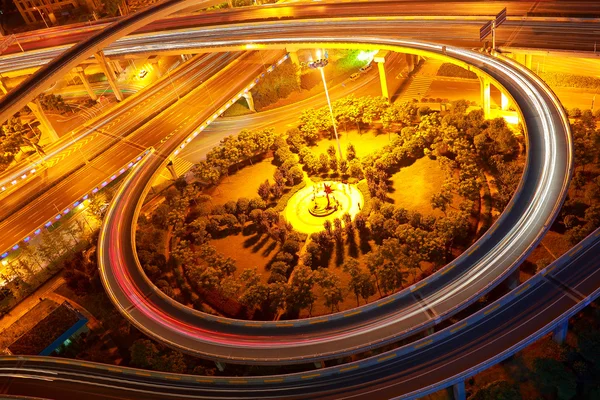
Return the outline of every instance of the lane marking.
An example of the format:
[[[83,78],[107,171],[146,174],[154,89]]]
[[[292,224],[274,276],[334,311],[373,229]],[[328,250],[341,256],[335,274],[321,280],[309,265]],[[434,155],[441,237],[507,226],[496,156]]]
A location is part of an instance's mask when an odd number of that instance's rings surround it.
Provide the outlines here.
[[[451,265],[441,272],[441,275],[444,275],[449,272],[456,267],[454,266],[456,265]]]
[[[422,347],[426,346],[434,342],[433,341],[432,339],[431,339],[424,342],[418,344],[414,346],[414,349],[418,349]]]
[[[389,299],[383,302],[378,304],[378,306],[382,306],[390,303],[394,301],[394,299],[392,298],[390,299]]]
[[[306,375],[302,376],[301,379],[311,379],[317,377],[321,375],[319,372],[318,374],[314,374]]]
[[[352,312],[344,314],[344,317],[347,317],[359,314],[363,311],[355,311],[353,312]]]
[[[568,253],[569,257],[571,257],[581,250],[583,247],[583,245],[579,245],[573,249]]]
[[[383,362],[390,359],[394,358],[398,355],[395,353],[388,355],[377,359],[377,362]]]
[[[530,284],[526,284],[523,288],[519,289],[515,294],[515,295],[519,296],[518,295],[522,294],[522,293],[530,288]]]
[[[468,322],[467,324],[466,322],[450,330],[451,333],[454,333],[466,327],[467,325],[468,327]]]
[[[496,305],[489,309],[484,312],[484,315],[487,315],[493,312],[499,308],[500,308],[500,304],[496,304]]]
[[[340,369],[340,372],[345,372],[353,370],[359,368],[359,365],[355,365],[353,366],[347,367]]]
[[[136,371],[135,373],[136,375],[145,376],[152,376],[150,375],[152,374],[139,371]]]
[[[473,249],[468,252],[468,254],[469,256],[473,254],[480,246],[478,244],[477,246],[473,248]]]
[[[309,324],[314,324],[323,323],[328,321],[328,319],[321,319],[323,320],[310,321]]]
[[[412,292],[416,291],[425,286],[429,283],[427,282],[421,282],[421,283],[417,285],[412,288],[411,287],[411,292]]]
[[[264,382],[267,383],[275,383],[282,382],[285,380],[283,379],[265,379]]]

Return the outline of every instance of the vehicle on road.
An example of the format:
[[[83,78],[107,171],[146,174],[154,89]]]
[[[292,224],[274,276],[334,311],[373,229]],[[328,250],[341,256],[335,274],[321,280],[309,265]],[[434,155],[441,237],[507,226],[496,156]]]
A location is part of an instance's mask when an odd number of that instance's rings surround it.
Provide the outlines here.
[[[350,76],[350,80],[354,81],[358,79],[359,77],[360,79],[361,74],[357,72],[358,73],[355,73]]]
[[[372,62],[369,62],[368,64],[360,68],[360,73],[365,73],[372,69],[373,65]]]

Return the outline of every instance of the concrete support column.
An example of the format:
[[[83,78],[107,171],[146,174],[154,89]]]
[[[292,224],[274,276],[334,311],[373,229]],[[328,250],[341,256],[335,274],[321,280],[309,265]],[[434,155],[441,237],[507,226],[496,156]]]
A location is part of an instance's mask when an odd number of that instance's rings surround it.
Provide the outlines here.
[[[40,124],[40,130],[47,135],[51,142],[56,142],[59,138],[55,130],[48,119],[43,110],[38,99],[33,102],[28,103],[28,106]]]
[[[568,330],[568,319],[567,319],[556,327],[553,332],[553,336],[552,336],[554,341],[560,344],[563,344],[566,339],[567,334]]]
[[[454,400],[466,400],[466,393],[464,381],[460,381],[462,382],[453,385],[453,390]]]
[[[288,51],[289,57],[291,61],[296,67],[300,67],[299,57],[298,56],[297,49],[289,48],[285,49]]]
[[[525,55],[525,63],[524,63],[527,68],[530,69],[532,68],[532,55],[526,54]]]
[[[100,65],[118,101],[122,101],[123,97],[117,85],[115,77],[114,77],[112,68],[108,64],[106,57],[104,55],[103,51],[100,51],[94,55],[94,56]]]
[[[178,176],[174,167],[173,160],[170,160],[166,167],[168,167],[167,168],[171,175],[173,180],[179,179],[178,178]]]
[[[387,84],[387,80],[385,71],[384,62],[377,62],[378,69],[380,81],[382,97],[389,99],[389,96]]]
[[[484,77],[480,77],[481,99],[481,103],[484,113],[484,118],[489,120],[491,112],[491,100],[490,95],[491,83],[488,78]]]
[[[412,54],[405,54],[405,59],[408,67],[408,71],[409,73],[413,71],[415,67],[414,59]]]
[[[115,71],[120,74],[124,70],[119,60],[114,60],[110,61],[112,62],[114,68],[114,72]]]
[[[77,74],[81,80],[85,88],[89,95],[92,100],[97,101],[97,96],[93,90],[82,68],[77,68],[76,71]]]
[[[225,364],[218,361],[215,361],[215,364],[217,368],[220,372],[223,372],[225,369]]]
[[[503,93],[505,92],[501,92],[501,104],[502,110],[508,110],[510,107],[510,101],[508,97]]]
[[[5,84],[1,78],[0,81],[0,91],[4,92],[3,93],[3,94],[7,94],[8,93],[8,89],[6,85]]]
[[[227,0],[228,6],[229,8],[233,8],[233,1],[231,0]]]
[[[512,290],[518,287],[520,283],[520,272],[518,268],[517,270],[512,273],[506,278],[509,289]]]
[[[314,361],[314,366],[319,369],[324,368],[324,363],[321,361],[316,361],[315,363]]]
[[[249,108],[252,112],[256,112],[256,110],[254,104],[252,95],[250,91],[243,93],[243,96],[245,99],[247,103]]]
[[[380,81],[382,97],[384,97],[389,100],[389,95],[387,83],[387,79],[385,70],[385,66],[384,66],[386,58],[390,51],[383,51],[379,50],[374,56],[373,61],[377,63]]]

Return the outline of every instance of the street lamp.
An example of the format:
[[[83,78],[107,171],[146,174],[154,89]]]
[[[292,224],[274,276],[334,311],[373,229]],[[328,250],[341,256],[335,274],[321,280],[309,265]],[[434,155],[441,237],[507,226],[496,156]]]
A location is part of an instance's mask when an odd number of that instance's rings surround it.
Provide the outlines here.
[[[329,94],[323,69],[328,63],[327,57],[322,59],[317,59],[316,61],[312,61],[308,63],[308,67],[312,69],[316,69],[320,70],[321,75],[324,87],[333,127],[337,145],[340,160],[342,160],[342,152],[337,130],[336,123],[334,116]]]
[[[46,21],[41,11],[41,10],[36,7],[33,8],[36,10],[37,10],[41,17],[47,28],[49,28],[49,26]]]

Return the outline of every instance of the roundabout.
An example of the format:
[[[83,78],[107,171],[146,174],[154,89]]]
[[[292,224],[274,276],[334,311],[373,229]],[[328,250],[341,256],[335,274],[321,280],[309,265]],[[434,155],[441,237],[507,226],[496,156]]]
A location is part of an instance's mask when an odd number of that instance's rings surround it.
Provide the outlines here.
[[[332,181],[323,181],[325,182],[312,183],[300,190],[291,197],[284,211],[284,216],[287,221],[291,223],[295,230],[308,234],[318,232],[324,229],[324,225],[325,221],[332,221],[337,218],[341,219],[345,214],[349,214],[352,219],[359,213],[364,203],[364,198],[361,191],[355,185]]]
[[[162,296],[140,271],[132,236],[139,210],[138,199],[143,198],[153,177],[168,160],[166,154],[172,153],[194,130],[187,130],[148,155],[136,167],[123,185],[109,208],[99,240],[99,262],[104,285],[115,306],[135,325],[150,336],[189,353],[200,354],[210,358],[240,362],[285,364],[295,360],[314,360],[354,353],[397,339],[407,333],[426,328],[455,313],[489,290],[519,264],[537,243],[553,220],[564,197],[571,172],[572,159],[568,125],[561,107],[556,98],[539,79],[509,60],[491,58],[471,51],[426,43],[368,37],[361,41],[389,48],[405,49],[409,47],[423,51],[448,54],[480,68],[492,76],[510,92],[521,109],[528,133],[528,147],[535,148],[540,154],[528,152],[528,164],[517,193],[502,216],[485,236],[462,257],[416,287],[350,313],[341,313],[320,319],[287,321],[280,323],[248,323],[244,321],[229,320],[187,310]],[[255,385],[265,389],[255,391],[253,396],[264,398],[278,394],[267,392],[267,387],[293,385],[303,398],[313,391],[337,389],[325,387],[324,382],[343,381],[341,374],[345,373],[347,387],[383,378],[378,363],[392,363],[399,354],[395,353],[369,359],[370,363],[324,369],[315,374],[286,375],[275,379],[255,378],[220,381],[213,379],[192,381],[193,376],[173,376],[183,384],[209,388],[193,394],[206,396],[216,385],[229,386],[233,384],[250,397],[251,390],[247,386]],[[426,371],[421,376],[404,378],[403,385],[393,395],[405,394],[423,388]],[[437,333],[421,345],[407,348],[406,352],[421,353],[432,347],[440,347]],[[333,41],[341,32],[323,31],[327,38],[302,39],[303,42]],[[416,368],[414,364],[386,372],[386,376]],[[302,42],[282,35],[272,42]],[[424,301],[420,302],[410,300],[411,293],[415,293]],[[211,395],[224,395],[227,390],[215,390]],[[437,316],[427,318],[427,309]],[[310,207],[311,193],[309,188],[307,206]],[[305,29],[294,32],[290,34],[301,35]],[[433,377],[439,383],[445,376]],[[429,357],[422,365],[430,363],[433,357]],[[158,380],[154,374],[149,380]],[[353,36],[360,36],[354,29]],[[95,368],[88,365],[79,368]]]

